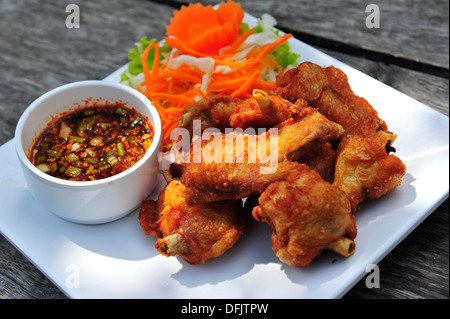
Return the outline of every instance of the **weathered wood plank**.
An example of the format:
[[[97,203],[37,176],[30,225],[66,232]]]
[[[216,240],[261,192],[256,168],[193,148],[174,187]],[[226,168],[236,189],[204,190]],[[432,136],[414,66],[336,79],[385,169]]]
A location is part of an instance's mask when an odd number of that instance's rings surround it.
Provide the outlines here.
[[[240,2],[245,11],[257,17],[267,12],[272,15],[278,20],[278,27],[302,32],[370,50],[425,63],[449,69],[449,2],[445,0],[422,1],[418,0],[384,0],[370,1],[348,0],[329,1],[301,0],[278,1],[268,0],[241,0]],[[380,28],[367,28],[366,20],[372,11],[366,12],[366,6],[373,3],[378,6],[380,14]],[[196,1],[175,0],[179,3],[199,2],[207,4],[215,4],[221,1],[210,0]]]
[[[165,24],[172,15],[173,8],[163,5],[142,0],[133,1],[133,4],[117,1],[105,2],[80,2],[81,27],[77,29],[68,29],[65,25],[66,15],[65,11],[66,3],[58,1],[26,1],[2,0],[0,14],[1,45],[0,66],[1,73],[0,88],[1,111],[0,126],[1,144],[13,137],[14,128],[20,115],[31,102],[48,90],[70,82],[89,79],[101,79],[127,62],[128,50],[143,36],[162,38]],[[15,32],[5,32],[13,27]]]
[[[117,0],[89,2],[83,1],[71,1],[80,5],[81,13],[81,29],[67,29],[64,24],[66,16],[64,3],[55,1],[19,0],[0,0],[0,75],[0,145],[11,139],[19,116],[29,103],[42,94],[55,87],[69,82],[87,79],[101,79],[127,62],[128,49],[142,36],[162,38],[165,26],[172,15],[173,7],[150,1],[136,0],[123,3]],[[376,290],[366,288],[363,280],[347,294],[346,298],[448,298],[448,200],[380,263],[381,275],[381,288]],[[448,115],[448,96],[449,80],[386,64],[331,51],[325,52],[352,66]],[[64,294],[4,238],[0,236],[0,298],[65,298]],[[325,13],[317,11],[323,4],[302,1],[303,14],[309,13],[306,23],[311,30],[299,29],[305,32],[327,31],[319,24]],[[246,10],[256,15],[271,9],[275,12],[294,7],[294,1],[287,8],[285,2],[264,0],[259,2],[242,1]],[[342,19],[334,16],[339,12],[353,12],[354,8],[347,8],[344,4],[353,2],[343,1],[340,9],[335,3],[335,12],[330,14],[332,19]],[[348,43],[362,43],[357,34],[348,32]],[[341,41],[326,33],[316,33],[322,36]],[[280,13],[280,19],[295,13]],[[342,27],[351,22],[340,21]],[[290,28],[290,22],[283,22]],[[448,49],[448,34],[447,30],[447,53]]]
[[[0,236],[0,299],[39,299],[50,298],[55,299],[67,297],[56,287],[32,264],[4,238]]]

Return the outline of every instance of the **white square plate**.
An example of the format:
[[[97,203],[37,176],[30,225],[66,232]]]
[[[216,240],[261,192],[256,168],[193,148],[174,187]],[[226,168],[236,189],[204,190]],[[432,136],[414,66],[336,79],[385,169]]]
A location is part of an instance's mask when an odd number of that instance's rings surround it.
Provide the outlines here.
[[[310,61],[323,66],[333,65],[343,70],[348,76],[350,84],[357,95],[364,97],[372,104],[392,132],[399,134],[395,143],[396,153],[408,167],[401,186],[378,200],[363,205],[356,217],[358,229],[355,254],[349,258],[342,258],[331,252],[318,256],[309,267],[300,269],[286,266],[279,261],[271,249],[270,231],[267,224],[255,222],[229,251],[203,265],[189,265],[181,259],[162,257],[154,248],[155,238],[146,236],[140,226],[135,212],[115,222],[96,226],[74,224],[63,220],[42,209],[36,204],[28,190],[18,163],[12,140],[0,147],[0,232],[68,296],[76,298],[340,298],[365,275],[366,266],[377,263],[448,197],[449,183],[449,124],[448,117],[295,39],[290,39],[291,49],[301,54],[301,62]],[[105,81],[118,82],[124,67],[107,77]],[[154,200],[165,182],[161,179],[160,186],[151,196]],[[245,21],[251,25],[255,25],[255,18],[247,15]]]

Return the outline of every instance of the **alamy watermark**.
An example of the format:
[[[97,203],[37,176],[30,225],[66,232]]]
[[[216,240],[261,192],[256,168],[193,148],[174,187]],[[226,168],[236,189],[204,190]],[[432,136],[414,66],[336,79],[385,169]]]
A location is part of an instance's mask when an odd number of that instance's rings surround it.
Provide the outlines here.
[[[68,289],[80,288],[80,269],[78,265],[74,264],[68,264],[66,267],[65,272],[66,270],[67,275],[65,279],[65,284]]]
[[[66,6],[65,13],[69,13],[66,18],[65,23],[66,27],[70,29],[75,28],[80,28],[80,10],[78,5],[74,4],[70,4]]]
[[[366,27],[370,29],[375,28],[380,28],[380,10],[378,5],[374,4],[370,4],[366,6],[365,12],[368,13],[365,22]]]
[[[375,288],[380,288],[380,271],[379,267],[375,264],[370,264],[366,266],[366,273],[369,273],[366,278],[365,281],[366,287],[370,289]]]
[[[177,141],[172,147],[170,151],[160,154],[159,162],[161,170],[167,170],[172,163],[243,163],[250,164],[257,163],[261,164],[260,169],[260,174],[272,174],[276,171],[278,164],[278,128],[272,128],[268,130],[259,128],[257,132],[254,128],[247,128],[245,131],[240,128],[226,128],[224,135],[218,128],[207,128],[202,132],[202,125],[200,120],[193,120],[193,137],[187,129],[179,127],[174,129],[170,135],[171,139]],[[201,142],[208,142],[207,144]]]

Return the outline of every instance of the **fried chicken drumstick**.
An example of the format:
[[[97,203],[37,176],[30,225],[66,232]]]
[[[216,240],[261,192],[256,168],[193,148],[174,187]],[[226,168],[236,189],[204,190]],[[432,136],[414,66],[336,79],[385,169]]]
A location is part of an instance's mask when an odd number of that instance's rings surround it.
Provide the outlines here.
[[[378,117],[378,113],[374,109],[365,99],[355,95],[350,86],[346,74],[341,70],[332,66],[324,68],[310,62],[304,62],[296,68],[287,71],[277,78],[277,95],[294,103],[298,99],[303,99],[307,101],[308,105],[315,107],[330,120],[340,124],[345,128],[345,135],[358,135],[367,137],[375,134],[380,130],[387,131],[387,126],[385,122]]]
[[[151,235],[158,238],[155,247],[160,254],[167,256],[180,256],[187,262],[191,264],[203,264],[208,260],[222,255],[226,251],[233,246],[243,232],[244,222],[244,217],[242,213],[242,200],[231,200],[192,206],[188,206],[185,201],[186,187],[178,180],[171,180],[160,194],[157,201],[149,200],[144,201],[140,207],[139,218],[141,226],[147,235]]]
[[[277,257],[285,264],[296,267],[304,267],[309,265],[313,259],[324,250],[329,249],[333,250],[345,257],[349,257],[354,253],[355,247],[354,239],[357,233],[355,220],[351,212],[351,205],[344,193],[336,187],[322,179],[318,173],[310,169],[306,165],[302,165],[291,173],[286,180],[271,184],[262,194],[259,199],[259,205],[254,208],[252,214],[256,220],[268,223],[271,229],[272,247]]]

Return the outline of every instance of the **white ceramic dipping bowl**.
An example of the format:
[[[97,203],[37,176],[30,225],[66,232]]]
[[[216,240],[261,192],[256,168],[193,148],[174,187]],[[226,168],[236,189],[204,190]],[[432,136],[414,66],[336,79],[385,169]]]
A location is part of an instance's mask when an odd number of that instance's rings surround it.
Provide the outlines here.
[[[138,207],[141,203],[153,190],[158,180],[158,155],[160,148],[162,131],[160,118],[156,109],[144,95],[133,89],[120,84],[114,84],[103,81],[82,81],[61,86],[46,93],[33,102],[22,114],[16,127],[15,136],[16,151],[29,189],[35,199],[43,208],[68,221],[85,224],[99,224],[113,221],[127,215]],[[34,144],[39,136],[47,127],[49,123],[58,118],[62,114],[78,109],[82,106],[99,106],[120,101],[126,107],[134,109],[139,113],[147,117],[154,129],[154,141],[143,157],[134,165],[121,173],[107,178],[94,181],[72,181],[56,178],[42,172],[32,164],[28,157]]]

